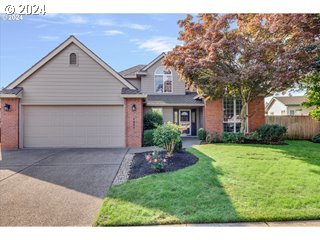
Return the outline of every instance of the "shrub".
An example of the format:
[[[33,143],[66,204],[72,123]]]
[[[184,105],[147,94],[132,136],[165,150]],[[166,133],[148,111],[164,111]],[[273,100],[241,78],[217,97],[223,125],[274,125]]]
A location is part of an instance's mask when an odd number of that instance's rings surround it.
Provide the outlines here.
[[[170,122],[169,122],[165,124],[157,127],[154,133],[154,139],[153,139],[156,145],[163,148],[167,150],[168,155],[171,156],[175,148],[177,143],[181,141],[179,126],[174,124]]]
[[[247,139],[255,141],[261,141],[260,135],[259,135],[257,131],[256,131],[249,133],[246,137]]]
[[[280,125],[274,124],[272,125],[266,124],[259,127],[256,132],[257,132],[260,141],[261,141],[265,143],[278,143],[283,141],[284,137],[285,134],[287,130],[286,127]]]
[[[243,133],[238,132],[234,133],[236,132],[224,132],[222,135],[222,142],[227,143],[243,143],[245,138]]]
[[[209,143],[216,143],[221,142],[221,136],[216,132],[212,133],[207,134],[206,138],[206,142]]]
[[[182,140],[181,137],[179,143],[178,141],[175,147],[174,151],[177,152],[181,151],[183,146]]]
[[[158,126],[163,124],[163,118],[162,114],[158,111],[154,110],[153,110],[146,112],[144,115],[144,129],[146,130],[150,129],[154,129],[158,127]]]
[[[320,143],[320,133],[317,134],[310,140],[315,143]]]
[[[152,129],[148,129],[150,130],[145,130],[144,132],[143,141],[143,145],[146,146],[154,146],[155,144],[153,140],[154,135],[154,131],[156,130]]]
[[[162,157],[158,152],[159,151],[153,151],[152,154],[146,155],[146,161],[150,164],[151,168],[155,170],[156,172],[160,172],[163,171],[166,165],[167,161],[167,159]]]
[[[198,131],[198,139],[201,140],[205,140],[206,138],[206,131],[202,128],[201,127]]]

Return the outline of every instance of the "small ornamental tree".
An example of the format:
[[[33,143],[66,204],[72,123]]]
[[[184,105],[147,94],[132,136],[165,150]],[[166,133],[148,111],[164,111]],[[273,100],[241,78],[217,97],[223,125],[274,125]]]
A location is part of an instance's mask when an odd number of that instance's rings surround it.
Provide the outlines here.
[[[314,57],[314,51],[306,47],[315,42],[320,36],[320,14],[204,14],[200,14],[195,22],[190,14],[185,19],[178,22],[182,30],[179,37],[183,44],[174,48],[164,59],[164,64],[175,69],[183,80],[189,85],[197,88],[198,92],[211,99],[220,98],[227,95],[241,99],[242,107],[240,116],[241,120],[241,132],[246,132],[248,114],[247,109],[248,103],[259,96],[264,97],[275,92],[279,92],[291,87],[307,72]]]
[[[180,130],[178,125],[169,122],[165,124],[157,127],[153,135],[154,137],[154,141],[156,145],[163,148],[167,151],[168,155],[168,156],[172,156],[173,152],[174,151],[176,146],[181,140],[180,134],[181,134]]]

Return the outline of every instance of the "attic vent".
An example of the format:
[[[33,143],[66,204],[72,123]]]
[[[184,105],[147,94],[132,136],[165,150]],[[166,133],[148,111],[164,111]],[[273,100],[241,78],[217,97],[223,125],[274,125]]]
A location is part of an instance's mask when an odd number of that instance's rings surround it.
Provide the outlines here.
[[[69,64],[72,65],[77,65],[77,57],[75,53],[71,53],[69,57]]]

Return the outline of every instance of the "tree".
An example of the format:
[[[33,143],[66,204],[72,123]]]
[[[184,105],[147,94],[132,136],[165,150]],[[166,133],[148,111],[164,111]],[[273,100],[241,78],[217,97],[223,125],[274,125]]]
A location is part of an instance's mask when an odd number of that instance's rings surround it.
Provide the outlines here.
[[[302,82],[302,86],[307,90],[307,101],[302,104],[303,106],[310,107],[315,107],[310,111],[309,115],[313,118],[319,121],[320,121],[320,72],[318,71],[313,71],[305,76]]]
[[[164,59],[164,64],[168,67],[173,67],[187,84],[194,87],[207,98],[214,99],[227,95],[242,99],[241,120],[241,132],[246,132],[248,119],[247,104],[258,96],[264,96],[287,89],[297,82],[303,74],[307,73],[313,57],[313,50],[305,48],[316,40],[320,33],[320,14],[227,14],[223,15],[215,14],[200,14],[195,22],[190,14],[185,19],[178,22],[182,30],[179,37],[183,44],[174,48]]]

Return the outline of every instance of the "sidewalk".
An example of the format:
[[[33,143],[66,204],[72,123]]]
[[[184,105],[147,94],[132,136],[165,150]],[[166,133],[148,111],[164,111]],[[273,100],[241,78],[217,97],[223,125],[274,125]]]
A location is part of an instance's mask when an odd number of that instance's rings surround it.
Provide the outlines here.
[[[292,221],[272,222],[249,222],[229,223],[215,223],[195,224],[184,224],[164,225],[159,225],[157,226],[168,227],[320,227],[320,220],[307,220],[303,221]]]

